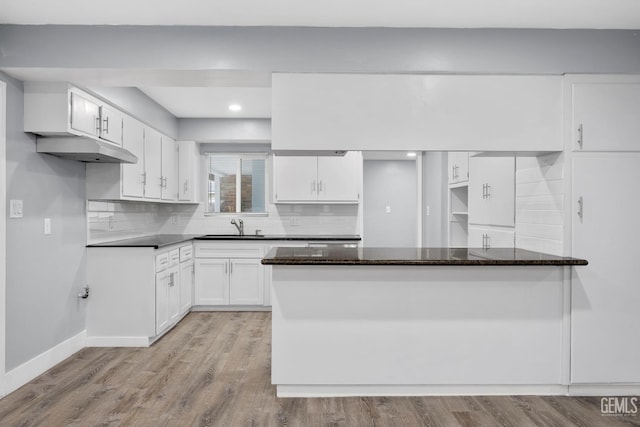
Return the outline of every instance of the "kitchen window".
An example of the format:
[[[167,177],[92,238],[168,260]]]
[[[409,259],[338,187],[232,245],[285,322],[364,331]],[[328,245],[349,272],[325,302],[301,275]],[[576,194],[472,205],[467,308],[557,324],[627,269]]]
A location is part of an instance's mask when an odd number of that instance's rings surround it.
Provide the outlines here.
[[[208,153],[206,157],[207,172],[206,177],[206,213],[266,213],[266,163],[267,155],[263,153],[248,154],[218,154]]]

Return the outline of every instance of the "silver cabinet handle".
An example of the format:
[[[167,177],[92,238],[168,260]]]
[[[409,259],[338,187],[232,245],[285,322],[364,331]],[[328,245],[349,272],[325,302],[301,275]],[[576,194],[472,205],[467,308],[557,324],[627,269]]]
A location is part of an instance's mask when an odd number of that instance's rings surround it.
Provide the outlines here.
[[[311,185],[311,192],[312,194],[316,192],[316,181],[314,180]]]
[[[581,150],[583,149],[583,126],[584,125],[580,124],[577,129],[578,134],[577,141],[578,144]]]
[[[146,185],[146,172],[143,172],[141,175],[142,178],[141,183],[144,185]]]
[[[109,134],[109,117],[106,117],[103,121],[104,125],[103,130],[106,134]]]
[[[95,122],[96,131],[97,135],[100,135],[101,131],[101,119],[99,116],[94,118]]]
[[[579,216],[581,223],[583,220],[583,198],[584,197],[580,196],[577,201],[578,205],[578,209],[577,214]]]
[[[490,198],[491,195],[490,190],[491,187],[487,182],[486,187],[486,198]]]
[[[233,274],[233,262],[231,261],[229,261],[230,270],[230,274]]]
[[[322,190],[323,192],[323,185],[322,181],[319,181],[318,186],[318,192],[319,194]]]
[[[486,193],[487,195],[486,190],[487,184],[483,184],[483,191],[482,195],[483,199],[486,199]]]
[[[490,243],[490,235],[487,234],[486,237],[486,244],[485,249],[489,249],[491,248]]]

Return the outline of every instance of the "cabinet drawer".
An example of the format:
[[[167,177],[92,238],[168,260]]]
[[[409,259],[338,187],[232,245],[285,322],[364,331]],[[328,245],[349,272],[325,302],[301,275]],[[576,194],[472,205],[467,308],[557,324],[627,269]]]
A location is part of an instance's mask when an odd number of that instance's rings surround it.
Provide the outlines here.
[[[156,256],[156,272],[160,272],[168,268],[169,264],[169,254],[168,252]]]
[[[233,244],[234,243],[226,245],[222,244],[202,244],[196,246],[196,258],[262,258],[264,254],[264,249],[262,245],[255,245]]]
[[[176,248],[176,249],[171,250],[169,253],[169,265],[172,266],[177,265],[180,261],[180,250]]]
[[[187,245],[189,246],[184,246],[180,248],[180,262],[183,262],[192,259],[193,255],[193,246],[191,245]]]
[[[515,241],[515,231],[511,230],[485,228],[469,227],[469,236],[468,247],[473,248],[482,248],[486,245],[490,248],[514,248],[515,246],[514,239]]]

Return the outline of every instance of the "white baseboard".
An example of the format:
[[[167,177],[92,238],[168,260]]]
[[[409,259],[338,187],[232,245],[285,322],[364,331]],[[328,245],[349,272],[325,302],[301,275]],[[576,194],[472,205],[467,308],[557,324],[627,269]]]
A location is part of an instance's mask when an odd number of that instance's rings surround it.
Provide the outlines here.
[[[374,396],[452,396],[487,395],[567,395],[569,387],[561,385],[277,385],[277,397],[351,397]]]
[[[631,384],[574,384],[569,386],[569,395],[572,396],[640,396],[640,384],[636,383]]]
[[[11,393],[64,360],[85,347],[86,341],[86,330],[83,331],[17,367],[6,373],[5,379],[6,385],[6,394]]]
[[[263,312],[272,311],[271,306],[246,305],[228,306],[202,306],[193,306],[191,309],[192,312],[213,312],[220,311],[218,312],[239,311],[257,311]]]
[[[149,337],[139,336],[126,336],[118,337],[108,336],[104,337],[96,336],[87,337],[86,342],[86,347],[149,347],[150,343]]]

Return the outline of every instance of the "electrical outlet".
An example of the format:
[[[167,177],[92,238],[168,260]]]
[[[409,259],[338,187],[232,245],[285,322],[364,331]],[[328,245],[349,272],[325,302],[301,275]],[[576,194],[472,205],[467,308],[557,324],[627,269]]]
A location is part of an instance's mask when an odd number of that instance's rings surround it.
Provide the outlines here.
[[[44,218],[44,233],[45,235],[49,235],[52,233],[51,228],[51,218]]]
[[[385,209],[385,213],[389,214],[390,212],[391,214],[391,206],[386,206]]]
[[[22,218],[23,216],[23,201],[21,200],[10,200],[10,218]]]

